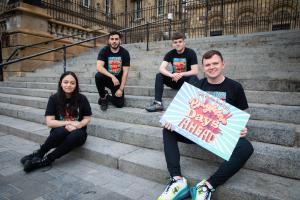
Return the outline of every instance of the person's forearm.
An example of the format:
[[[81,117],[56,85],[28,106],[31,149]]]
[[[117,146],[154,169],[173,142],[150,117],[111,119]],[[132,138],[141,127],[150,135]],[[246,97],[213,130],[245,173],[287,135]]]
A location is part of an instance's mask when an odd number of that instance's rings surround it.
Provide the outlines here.
[[[110,73],[103,67],[99,67],[98,69],[98,73],[99,72],[104,75],[110,78],[112,78],[114,75]]]
[[[87,126],[90,122],[91,121],[91,117],[86,117],[80,121],[80,125],[81,127],[80,128]]]
[[[128,75],[128,72],[123,72],[122,77],[120,88],[122,91],[124,90],[126,83]]]
[[[193,68],[189,71],[184,72],[180,73],[183,74],[181,75],[187,77],[195,75],[198,75],[198,70],[194,68]]]
[[[160,68],[159,72],[160,70],[160,74],[161,73],[166,76],[168,77],[172,77],[172,73],[168,71],[168,70],[164,68]]]
[[[67,121],[54,120],[50,120],[46,122],[48,127],[51,128],[55,128],[65,126],[71,124]]]

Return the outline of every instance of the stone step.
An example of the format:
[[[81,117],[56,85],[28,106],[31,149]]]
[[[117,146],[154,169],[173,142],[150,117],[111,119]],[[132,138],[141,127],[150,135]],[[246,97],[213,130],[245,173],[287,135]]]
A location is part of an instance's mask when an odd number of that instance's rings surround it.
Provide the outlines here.
[[[235,78],[236,81],[240,82],[243,86],[245,90],[266,91],[270,91],[291,92],[300,92],[300,81],[296,80],[281,79],[271,80],[263,80],[247,79],[243,79]],[[140,78],[131,80],[131,79],[127,80],[127,81],[126,85],[135,86],[146,86],[153,87],[155,81],[151,78],[150,80],[149,77],[155,76],[154,72],[152,76],[150,73],[149,73],[145,74],[140,74]],[[199,78],[203,78],[203,75],[198,75]]]
[[[59,79],[59,76],[53,77],[52,76],[50,77],[18,77],[14,76],[16,77],[9,77],[9,81],[26,82],[35,82],[58,83]],[[94,84],[95,82],[94,77],[93,79],[89,78],[84,78],[78,77],[79,81],[79,83],[84,84]]]
[[[88,128],[89,135],[124,143],[151,149],[163,150],[161,128],[136,124],[134,118],[128,123],[120,122],[116,119],[108,117],[104,117],[100,110],[96,110],[93,105],[94,115],[92,122]],[[246,165],[246,168],[287,177],[300,179],[300,174],[297,169],[300,165],[300,162],[296,162],[295,160],[300,154],[300,147],[286,147],[279,145],[269,144],[252,141],[256,152],[254,154]],[[0,103],[0,115],[4,115],[30,121],[40,123],[44,123],[44,109],[37,109],[30,107],[12,105]],[[217,162],[221,162],[221,159],[196,145],[181,144],[181,148],[183,149],[181,153],[186,156],[201,159]],[[128,116],[127,119],[132,117],[129,112],[118,112],[112,111],[113,115],[122,114]],[[284,136],[289,138],[289,133]],[[101,117],[105,119],[100,119]]]
[[[20,158],[31,153],[40,147],[38,143],[8,134],[0,132],[0,143],[1,149],[0,153],[1,165],[1,199],[79,199],[98,199],[145,200],[151,200],[156,199],[158,195],[162,192],[165,186],[156,182],[125,173],[117,169],[98,164],[85,159],[77,155],[84,152],[81,150],[72,152],[58,160],[49,168],[40,170],[27,174],[23,173],[23,167],[19,162]],[[98,149],[86,152],[85,156],[91,155]],[[88,142],[92,138],[88,137]]]
[[[290,63],[282,60],[278,62],[271,60],[266,64],[259,61],[255,58],[243,57],[237,51],[237,54],[230,57],[227,56],[225,62],[225,72],[229,71],[246,72],[253,72],[262,71],[267,72],[271,70],[275,70],[279,72],[300,72],[300,59],[298,63]],[[146,71],[158,72],[159,65],[160,65],[164,57],[155,55],[151,56],[148,52],[145,52],[141,55],[147,55],[147,57],[143,59],[143,64],[141,67],[141,62],[139,57],[132,59],[132,63],[130,68],[130,72],[136,70],[136,68],[141,70]],[[80,61],[75,61],[67,65],[67,69],[76,73],[86,72],[86,73],[90,72],[91,74],[95,72],[95,60],[91,60],[85,56],[80,56]],[[63,70],[62,65],[54,65],[54,66],[47,68],[40,69],[36,70],[36,73],[40,73],[57,72],[60,74]],[[198,55],[199,60],[198,60],[201,67],[201,59]],[[161,57],[161,59],[157,58]]]
[[[234,80],[236,80],[241,83],[246,90],[270,91],[274,91],[295,92],[300,92],[300,83],[299,81],[291,80],[279,80],[281,79],[273,80],[265,80],[245,79],[241,79],[237,78]],[[154,72],[151,76],[151,73],[145,74],[142,73],[138,75],[141,77],[137,79],[134,78],[128,79],[126,84],[134,86],[138,85],[143,86],[152,86],[153,88],[154,83],[154,79],[151,77],[155,77],[155,73]],[[26,82],[48,82],[57,83],[59,78],[60,77],[11,77],[10,76],[9,81]],[[83,78],[79,77],[79,82],[82,84],[95,84],[95,82],[94,78]],[[202,78],[204,76],[202,75],[198,77]]]
[[[297,128],[300,128],[299,125],[275,122],[267,121],[250,120],[247,125],[249,129],[249,139],[256,141],[287,146],[296,146],[300,144],[300,140],[298,137],[299,133]],[[97,104],[91,104],[93,112],[94,112],[93,116],[99,118],[106,120],[111,120],[119,122],[131,123],[136,124],[150,126],[160,128],[161,126],[159,122],[162,113],[149,113],[143,109],[125,107],[121,109],[114,108],[110,108],[111,112],[106,112],[104,115]],[[35,116],[35,114],[39,114],[43,113],[47,103],[47,98],[41,98],[36,100],[24,98],[20,100],[22,103],[12,101],[10,105],[8,100],[3,99],[5,98],[0,98],[0,109],[2,114],[9,115],[17,116],[23,119],[29,120],[30,119],[40,123],[44,122],[43,118],[39,116]],[[38,113],[29,113],[32,111],[36,111]],[[43,109],[41,111],[37,109]]]
[[[287,31],[266,32],[238,35],[229,35],[214,37],[205,37],[193,39],[186,39],[186,43],[195,44],[195,46],[200,46],[200,47],[204,46],[215,47],[226,46],[233,47],[231,46],[242,47],[246,47],[246,48],[264,45],[265,46],[273,46],[277,45],[284,46],[288,44],[299,44],[299,30],[289,30]],[[158,48],[162,48],[170,45],[172,41],[167,41],[149,42],[150,49],[153,45]],[[134,43],[132,44],[126,44],[126,47],[132,47],[141,49],[145,49],[146,43]]]
[[[275,69],[264,69],[263,67],[259,69],[245,70],[238,70],[238,68],[229,69],[224,72],[225,75],[234,79],[244,79],[267,80],[287,80],[300,82],[300,63],[297,70],[299,71],[294,70],[282,69],[280,71]],[[54,71],[49,71],[33,73],[26,73],[25,77],[60,77],[63,71],[62,70]],[[158,71],[156,67],[150,71],[150,67],[144,70],[143,69],[139,70],[145,72],[141,76],[154,81]],[[77,76],[83,78],[89,78],[91,79],[95,77],[96,71],[95,70],[91,71],[76,72]],[[139,78],[141,73],[137,71],[130,71],[127,79],[135,78]],[[70,67],[66,70],[72,70]],[[200,71],[199,74],[203,74]]]
[[[161,183],[165,183],[165,179],[168,177],[163,152],[144,148],[89,136],[86,144],[75,152],[75,155],[78,155],[82,158],[113,168],[117,168],[122,171],[137,176]],[[282,177],[245,169],[242,169],[226,183],[218,188],[213,197],[222,200],[228,199],[235,200],[246,199],[253,200],[268,199],[270,200],[285,199],[297,200],[300,194],[299,190],[300,184],[299,180]],[[43,142],[49,133],[49,129],[43,125],[14,118],[4,116],[0,116],[0,126],[2,131],[40,143]],[[188,178],[190,184],[195,184],[203,177],[208,177],[216,170],[218,165],[208,162],[182,156],[181,161],[183,175]]]
[[[63,70],[52,70],[54,71],[48,70],[50,71],[46,70],[48,71],[32,72],[27,72],[25,76],[26,77],[60,77],[63,72]],[[94,79],[96,72],[94,69],[92,72],[91,72],[87,70],[80,72],[82,71],[77,72],[70,69],[70,68],[66,70],[70,70],[76,73],[77,77],[83,79]],[[128,75],[128,78],[139,78],[140,74],[139,76],[140,73],[136,71],[130,71]]]
[[[283,54],[284,56],[275,55],[271,52],[267,52],[263,55],[257,52],[255,53],[247,52],[243,53],[238,50],[237,49],[236,53],[224,54],[225,63],[226,65],[225,70],[233,70],[242,71],[264,70],[266,73],[270,70],[278,70],[283,72],[288,71],[295,71],[299,72],[300,58],[300,51],[298,57],[287,56]],[[138,53],[132,52],[131,65],[131,69],[137,69],[145,71],[153,71],[157,72],[160,65],[163,59],[165,53],[171,49],[166,49],[166,52],[163,51],[159,54],[153,54],[153,52],[146,52],[148,51]],[[89,57],[85,56],[80,56],[78,61],[71,61],[67,64],[67,68],[74,71],[78,72],[87,70],[90,71],[95,71],[95,60]],[[199,64],[201,65],[201,58],[203,53],[197,53],[198,59]],[[54,66],[58,71],[62,71],[62,66]],[[141,56],[142,58],[142,66],[141,63]]]
[[[255,103],[285,105],[300,105],[300,92],[288,92],[266,91],[256,91],[246,90],[245,92],[249,103]],[[0,87],[24,88],[55,90],[57,89],[57,83],[32,82],[21,82],[5,81],[0,83]],[[126,86],[125,90],[126,94],[130,95],[141,96],[147,96],[154,97],[155,91],[153,86]],[[95,84],[80,84],[80,88],[81,92],[97,93],[97,89]],[[167,87],[165,87],[163,97],[168,98],[172,98],[176,95],[177,91]]]
[[[291,106],[273,105],[261,104],[249,103],[249,111],[251,115],[251,119],[262,120],[276,121],[280,122],[295,123],[300,124],[300,119],[299,114],[300,106]],[[37,104],[34,102],[40,98],[40,97],[47,98],[56,91],[52,90],[34,89],[22,88],[6,88],[2,87],[0,90],[0,97],[2,102],[6,101],[12,102],[23,105],[23,103],[30,104],[37,106],[45,105],[45,99],[43,99],[44,104]],[[138,108],[144,108],[149,105],[153,101],[153,97],[141,96],[126,95],[125,106],[129,107]],[[84,93],[88,98],[91,103],[97,103],[99,96],[97,93]],[[164,98],[164,104],[166,109],[172,99],[170,98]],[[37,107],[40,108],[46,108],[44,107]],[[19,95],[25,95],[23,97]]]

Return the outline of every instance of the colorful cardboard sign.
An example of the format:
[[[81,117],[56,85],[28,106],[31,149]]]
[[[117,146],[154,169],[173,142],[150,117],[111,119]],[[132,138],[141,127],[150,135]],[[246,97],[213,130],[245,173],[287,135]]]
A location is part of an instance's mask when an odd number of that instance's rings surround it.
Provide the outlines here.
[[[160,123],[164,124],[167,122],[171,123],[173,130],[213,153],[228,161],[240,137],[240,132],[246,125],[250,117],[249,114],[229,104],[224,101],[201,90],[185,82],[174,98],[173,100],[161,118]]]

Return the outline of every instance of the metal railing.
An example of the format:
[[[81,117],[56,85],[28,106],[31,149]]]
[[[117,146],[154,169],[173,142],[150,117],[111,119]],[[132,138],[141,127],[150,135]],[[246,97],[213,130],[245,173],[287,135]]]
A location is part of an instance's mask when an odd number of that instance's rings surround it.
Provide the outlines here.
[[[167,17],[168,13],[172,13],[173,18],[170,22],[160,23],[156,27],[150,26],[150,41],[154,41],[168,39],[170,34],[170,29],[185,33],[188,38],[223,35],[243,34],[288,29],[300,29],[300,0],[204,0],[166,0],[164,5],[159,7],[155,5],[142,8],[138,10],[132,9],[135,1],[129,1],[128,10],[118,13],[106,13],[100,4],[84,6],[83,1],[75,0],[69,0],[65,1],[57,0],[40,0],[43,8],[47,10],[47,13],[55,19],[64,22],[94,29],[93,27],[101,27],[107,31],[116,30],[143,24]],[[138,42],[146,40],[145,29],[140,28],[126,32],[124,39],[126,42]],[[13,0],[17,2],[22,0]]]
[[[116,14],[113,16],[125,16],[119,23],[122,27],[126,24],[132,26],[162,17],[166,17],[168,13],[172,13],[173,18],[171,22],[172,30],[185,33],[188,38],[195,38],[199,37],[223,35],[244,34],[256,32],[262,32],[280,30],[300,29],[300,0],[220,0],[184,0],[180,1],[167,1],[165,5],[159,11],[157,6],[146,7],[140,10],[134,10],[123,13]],[[150,37],[157,40],[165,38],[168,33],[168,24],[165,24],[152,31]],[[140,34],[138,30],[136,33],[132,33],[132,38],[135,34],[137,39],[131,39],[131,41],[139,41]]]
[[[34,47],[42,45],[46,45],[50,43],[65,39],[77,37],[76,36],[82,35],[84,33],[76,33],[78,34],[74,34],[69,36],[65,36],[54,39],[41,42],[28,45],[26,45],[18,46],[11,54],[6,61],[6,62],[10,61],[13,57],[18,55],[19,51],[25,50],[27,48]],[[94,32],[98,30],[99,30],[101,29],[97,29],[89,32]],[[2,63],[1,61],[0,63]],[[95,44],[94,45],[95,47]]]
[[[33,58],[43,55],[62,50],[63,52],[63,69],[65,73],[67,66],[66,62],[67,56],[66,57],[67,50],[68,48],[85,43],[92,41],[94,41],[100,38],[106,37],[110,34],[106,34],[104,35],[96,36],[91,38],[80,41],[72,44],[66,45],[48,50],[44,51],[21,58],[16,59],[3,63],[0,64],[0,71],[3,70],[3,67],[6,66],[16,63]],[[119,30],[119,32],[123,32],[124,33],[136,28],[143,27],[148,27],[152,24],[161,22],[162,21],[166,19],[162,19],[157,21],[145,24],[134,26],[136,27],[132,27]],[[149,50],[149,47],[147,43],[147,50]],[[149,31],[149,29],[145,29]],[[148,33],[147,35],[149,35],[149,32]]]

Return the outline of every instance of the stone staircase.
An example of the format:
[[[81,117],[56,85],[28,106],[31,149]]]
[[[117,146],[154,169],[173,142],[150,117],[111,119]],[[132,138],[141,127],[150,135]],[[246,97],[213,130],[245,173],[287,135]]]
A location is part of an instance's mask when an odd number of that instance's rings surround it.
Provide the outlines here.
[[[280,31],[269,33],[261,33],[239,36],[227,36],[187,40],[187,46],[196,50],[200,62],[201,55],[208,50],[215,49],[219,50],[223,53],[226,65],[226,75],[241,82],[245,88],[250,107],[251,119],[248,124],[250,139],[255,149],[254,153],[243,169],[217,190],[213,196],[213,200],[259,200],[263,199],[272,200],[286,199],[297,200],[300,196],[300,101],[300,31]],[[128,85],[125,90],[126,94],[125,108],[119,109],[110,106],[107,112],[102,112],[97,104],[98,96],[94,81],[95,65],[98,49],[92,50],[68,61],[68,69],[78,73],[81,91],[89,98],[93,112],[93,119],[88,128],[89,138],[86,144],[74,153],[80,157],[121,171],[164,184],[168,175],[163,150],[161,127],[158,121],[162,113],[147,113],[143,108],[153,100],[154,92],[154,78],[164,54],[170,49],[170,41],[164,41],[150,44],[150,51],[145,51],[145,44],[131,44],[126,46],[130,53],[132,59]],[[49,134],[49,130],[44,123],[44,113],[48,98],[56,89],[59,76],[62,71],[62,64],[58,63],[51,68],[38,70],[34,73],[27,73],[25,77],[12,77],[7,81],[0,83],[0,129],[14,135],[42,143]],[[222,160],[196,145],[180,144],[182,169],[184,175],[193,184],[213,173]],[[176,91],[166,88],[164,94],[164,103],[166,107],[175,95]],[[157,189],[157,196],[162,192],[161,188]],[[204,76],[199,72],[199,77]]]

